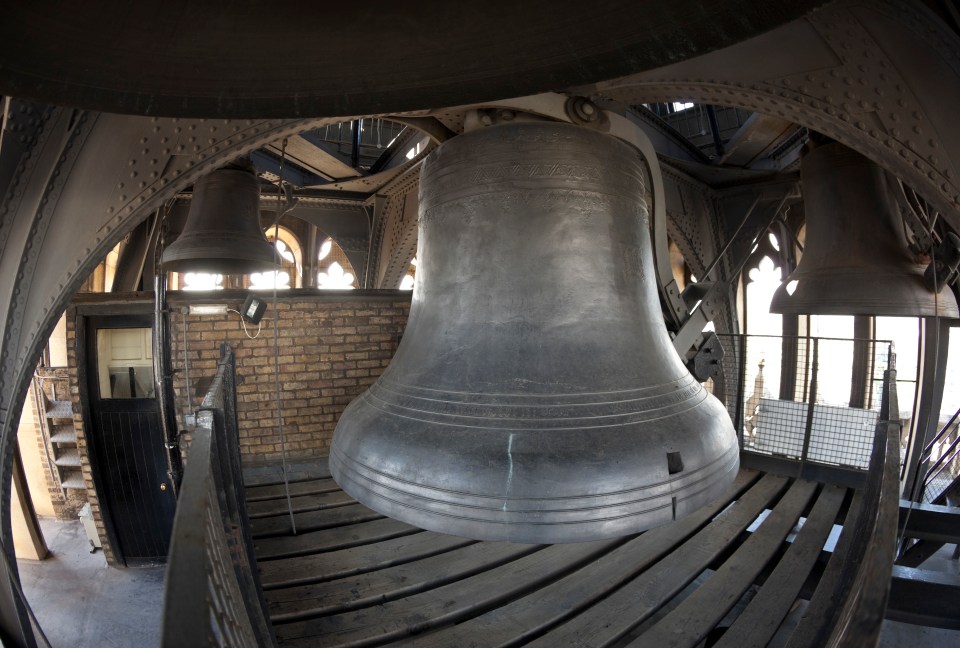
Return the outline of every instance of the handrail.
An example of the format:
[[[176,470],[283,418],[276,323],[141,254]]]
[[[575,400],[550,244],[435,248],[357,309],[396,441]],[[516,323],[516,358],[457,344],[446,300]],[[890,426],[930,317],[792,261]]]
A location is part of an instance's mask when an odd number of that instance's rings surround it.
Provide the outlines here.
[[[853,648],[876,645],[890,592],[891,576],[895,557],[898,515],[898,485],[900,424],[897,418],[896,371],[884,371],[884,413],[877,425],[866,487],[855,498],[834,554],[802,620],[789,644],[790,648],[822,646]]]
[[[960,409],[959,407],[949,420],[934,437],[931,441],[928,442],[924,448],[922,456],[922,460],[927,460],[931,455],[934,447],[947,433],[960,416]],[[955,441],[952,445],[956,445]]]
[[[926,497],[926,493],[928,488],[932,483],[940,478],[941,473],[960,458],[960,438],[957,438],[947,450],[928,471],[924,478],[921,493],[923,493],[926,501],[937,504],[944,503],[944,495],[951,489],[950,483],[940,492],[930,497]],[[953,484],[958,477],[957,475],[949,475],[949,481]]]
[[[276,638],[269,622],[255,561],[243,489],[236,414],[234,356],[230,346],[223,343],[217,374],[197,414],[197,422],[179,497],[167,567],[161,645],[167,648],[186,646],[276,646]]]

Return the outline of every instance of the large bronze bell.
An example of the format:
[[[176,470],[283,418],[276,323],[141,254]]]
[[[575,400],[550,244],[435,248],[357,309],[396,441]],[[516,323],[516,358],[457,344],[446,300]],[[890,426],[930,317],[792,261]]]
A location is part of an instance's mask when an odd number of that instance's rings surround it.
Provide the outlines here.
[[[957,301],[948,287],[935,294],[923,281],[925,266],[914,262],[906,245],[900,218],[894,211],[891,191],[884,170],[865,157],[840,143],[819,144],[801,159],[801,176],[806,218],[806,238],[803,254],[796,269],[783,283],[773,297],[770,309],[773,313],[796,314],[902,316],[939,316],[953,318],[958,316]]]
[[[185,226],[179,237],[162,252],[161,263],[166,271],[230,274],[246,274],[273,269],[275,261],[275,248],[266,240],[261,226],[259,212],[259,182],[250,159],[243,158],[212,172],[195,183],[192,199]]]
[[[691,376],[673,348],[664,326],[655,283],[641,161],[635,150],[616,139],[577,126],[545,122],[526,122],[492,126],[449,140],[427,158],[421,173],[418,266],[409,323],[393,362],[373,386],[349,405],[338,423],[330,455],[331,472],[339,485],[357,500],[386,515],[423,528],[478,539],[536,543],[584,541],[638,532],[687,515],[716,496],[734,479],[739,463],[737,440],[725,409]]]

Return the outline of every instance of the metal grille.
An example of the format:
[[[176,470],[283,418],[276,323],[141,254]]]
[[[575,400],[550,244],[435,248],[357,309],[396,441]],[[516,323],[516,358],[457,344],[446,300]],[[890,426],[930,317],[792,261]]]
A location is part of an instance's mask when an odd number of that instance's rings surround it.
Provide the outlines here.
[[[881,402],[884,370],[893,368],[891,345],[889,341],[720,334],[719,338],[725,350],[721,376],[714,384],[714,392],[725,404],[737,430],[742,450],[807,462],[867,469]]]

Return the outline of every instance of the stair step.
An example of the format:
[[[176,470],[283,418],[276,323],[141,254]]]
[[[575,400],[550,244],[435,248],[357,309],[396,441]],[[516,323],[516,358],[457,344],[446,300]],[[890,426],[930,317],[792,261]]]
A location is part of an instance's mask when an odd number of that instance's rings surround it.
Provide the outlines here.
[[[68,449],[63,451],[60,455],[56,457],[54,463],[60,467],[80,467],[80,459],[76,449]]]
[[[59,444],[76,444],[77,440],[76,432],[72,426],[57,430],[55,430],[50,436],[50,441]]]
[[[75,489],[84,490],[86,487],[81,472],[77,471],[66,471],[61,479],[61,487],[65,489]]]
[[[68,400],[52,400],[48,399],[46,402],[46,407],[45,416],[48,418],[73,418],[72,402]]]

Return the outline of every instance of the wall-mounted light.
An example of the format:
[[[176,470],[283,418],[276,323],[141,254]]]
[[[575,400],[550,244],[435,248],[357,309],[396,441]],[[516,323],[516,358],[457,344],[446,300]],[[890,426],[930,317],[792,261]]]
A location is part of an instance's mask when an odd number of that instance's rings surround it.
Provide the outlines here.
[[[188,308],[189,315],[222,315],[226,314],[228,309],[226,305],[222,304],[191,304]]]
[[[259,324],[260,321],[266,309],[266,301],[255,295],[249,294],[241,309],[240,314],[245,320],[253,324]]]

